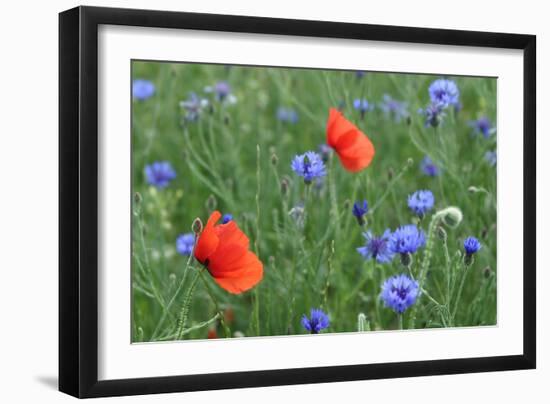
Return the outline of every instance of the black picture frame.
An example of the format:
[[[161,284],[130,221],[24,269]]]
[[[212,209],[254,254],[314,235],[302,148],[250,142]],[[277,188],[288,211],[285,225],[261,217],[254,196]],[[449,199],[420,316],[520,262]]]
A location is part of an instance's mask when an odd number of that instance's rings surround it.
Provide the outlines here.
[[[536,368],[536,103],[536,36],[528,35],[419,28],[284,19],[158,11],[86,7],[77,7],[59,14],[59,290],[59,390],[79,398],[283,385],[480,372]],[[400,42],[516,49],[523,50],[524,69],[523,118],[524,165],[523,214],[524,222],[523,237],[523,353],[519,355],[475,358],[291,369],[98,381],[98,134],[98,28],[100,24],[201,30]]]

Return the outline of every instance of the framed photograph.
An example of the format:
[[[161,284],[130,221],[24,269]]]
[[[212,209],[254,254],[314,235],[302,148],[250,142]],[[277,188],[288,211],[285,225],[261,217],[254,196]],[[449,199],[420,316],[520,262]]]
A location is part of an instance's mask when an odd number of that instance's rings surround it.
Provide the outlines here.
[[[535,36],[525,35],[157,11],[79,7],[59,14],[60,144],[59,390],[79,398],[478,372],[536,368],[535,222]]]

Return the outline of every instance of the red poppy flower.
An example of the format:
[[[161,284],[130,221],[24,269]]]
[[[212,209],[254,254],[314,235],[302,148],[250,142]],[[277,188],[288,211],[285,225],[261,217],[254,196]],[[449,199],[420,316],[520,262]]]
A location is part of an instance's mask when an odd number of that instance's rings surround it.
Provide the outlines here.
[[[369,138],[354,125],[345,118],[341,112],[336,109],[331,108],[329,112],[329,117],[327,123],[327,144],[334,149],[345,169],[352,172],[357,172],[369,166],[375,154],[375,150],[373,145]]]
[[[194,254],[196,259],[207,268],[210,274],[218,285],[230,293],[239,294],[254,287],[263,277],[263,265],[256,255],[249,250],[249,239],[238,227],[233,219],[225,224],[216,224],[222,216],[220,212],[214,211],[209,218],[206,225],[198,238]]]

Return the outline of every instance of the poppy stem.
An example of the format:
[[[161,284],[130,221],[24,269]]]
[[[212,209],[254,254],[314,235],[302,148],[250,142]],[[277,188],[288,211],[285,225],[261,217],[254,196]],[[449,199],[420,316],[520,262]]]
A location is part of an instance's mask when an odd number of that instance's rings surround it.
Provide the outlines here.
[[[221,311],[217,300],[207,280],[203,274],[203,270],[199,273],[204,284],[208,294],[213,302],[215,307],[216,313],[218,313],[220,317],[220,322],[224,331],[225,337],[230,339],[231,335],[231,334],[229,329],[225,321],[224,313]]]

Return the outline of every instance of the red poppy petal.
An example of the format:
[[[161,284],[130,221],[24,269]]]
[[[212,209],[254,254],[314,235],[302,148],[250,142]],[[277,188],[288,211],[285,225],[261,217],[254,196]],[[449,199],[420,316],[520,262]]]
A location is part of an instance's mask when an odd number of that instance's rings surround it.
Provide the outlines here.
[[[203,263],[215,252],[218,247],[220,241],[214,227],[215,223],[221,218],[221,213],[218,211],[214,211],[210,216],[205,227],[199,236],[196,244],[194,253],[195,257],[199,262]]]
[[[216,283],[221,287],[227,291],[234,294],[240,294],[252,288],[260,282],[263,277],[263,265],[256,255],[250,251],[246,251],[246,254],[242,255],[239,261],[234,263],[235,265],[232,271],[226,271],[223,276],[213,276]]]
[[[374,146],[368,137],[350,122],[346,120],[340,112],[331,108],[327,125],[327,143],[333,147],[345,169],[352,172],[357,172],[367,167],[371,162],[375,154]]]
[[[342,136],[346,134],[351,131],[358,130],[352,123],[345,119],[342,113],[336,109],[331,108],[329,112],[329,117],[327,122],[327,126],[326,130],[327,134],[327,144],[334,148]]]
[[[215,227],[216,234],[217,234],[220,240],[220,244],[235,244],[239,245],[243,247],[247,250],[249,247],[249,239],[242,231],[233,219],[227,223],[219,225]]]

